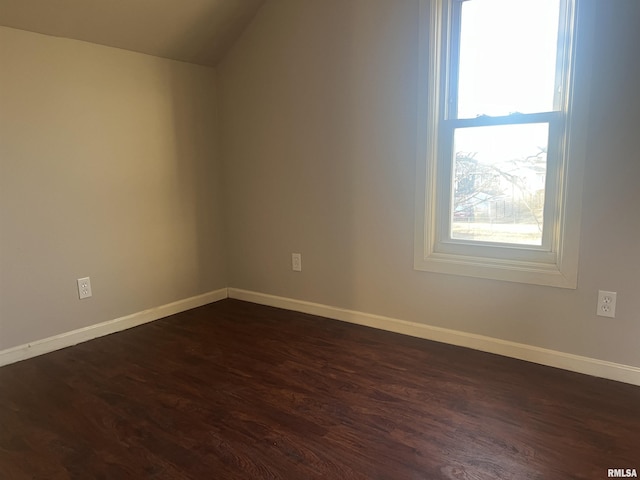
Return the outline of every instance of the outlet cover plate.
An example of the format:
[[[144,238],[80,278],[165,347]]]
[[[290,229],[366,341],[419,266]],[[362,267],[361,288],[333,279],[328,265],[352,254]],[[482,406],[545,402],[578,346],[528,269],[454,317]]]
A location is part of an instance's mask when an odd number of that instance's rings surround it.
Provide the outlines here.
[[[604,291],[600,290],[598,293],[597,314],[599,316],[607,317],[611,318],[615,318],[616,302],[617,292]]]
[[[292,253],[292,270],[295,271],[302,271],[302,265],[301,254],[299,253]]]
[[[83,299],[88,298],[92,296],[92,292],[91,288],[90,277],[85,277],[83,278],[77,279],[79,299]]]

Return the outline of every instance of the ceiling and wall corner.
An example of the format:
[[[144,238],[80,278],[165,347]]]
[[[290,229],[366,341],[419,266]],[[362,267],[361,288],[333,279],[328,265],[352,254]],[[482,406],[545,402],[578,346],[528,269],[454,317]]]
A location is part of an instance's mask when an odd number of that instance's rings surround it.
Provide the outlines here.
[[[265,0],[137,0],[0,0],[0,26],[4,26],[54,36],[68,38],[206,66],[215,66],[228,49],[251,21]]]

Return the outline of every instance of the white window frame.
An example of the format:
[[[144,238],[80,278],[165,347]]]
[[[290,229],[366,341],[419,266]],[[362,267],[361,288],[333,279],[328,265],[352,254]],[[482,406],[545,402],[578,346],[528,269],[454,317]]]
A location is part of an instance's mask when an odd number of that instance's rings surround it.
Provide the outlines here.
[[[456,0],[420,0],[420,23],[417,173],[416,178],[415,233],[414,268],[418,270],[568,288],[577,288],[582,186],[585,153],[588,88],[587,75],[581,74],[590,70],[585,60],[575,61],[579,29],[581,51],[587,48],[583,43],[584,30],[590,30],[585,24],[592,16],[582,8],[580,0],[566,0],[567,14],[563,23],[569,39],[569,47],[559,53],[559,67],[563,73],[561,80],[562,93],[556,100],[559,111],[546,114],[521,115],[520,120],[510,119],[509,123],[549,122],[551,135],[558,139],[554,149],[550,142],[547,172],[548,177],[545,198],[545,231],[542,247],[476,242],[453,241],[450,237],[451,186],[451,155],[443,154],[443,132],[452,133],[456,128],[446,116],[447,91],[450,84],[449,71],[450,20]],[[481,117],[477,119],[456,120],[454,125],[478,126],[504,124],[505,117]]]

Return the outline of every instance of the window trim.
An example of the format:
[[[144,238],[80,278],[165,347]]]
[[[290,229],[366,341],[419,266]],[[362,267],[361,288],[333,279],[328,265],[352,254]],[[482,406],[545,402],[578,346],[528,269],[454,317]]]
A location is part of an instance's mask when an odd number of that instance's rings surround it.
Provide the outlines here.
[[[507,250],[497,253],[503,245],[457,245],[442,252],[439,234],[440,228],[438,210],[443,211],[445,202],[438,198],[438,183],[443,181],[443,169],[439,167],[438,155],[441,130],[438,125],[445,112],[442,88],[448,89],[451,82],[443,61],[449,52],[451,33],[445,29],[453,2],[461,0],[420,0],[420,11],[418,81],[418,133],[416,181],[414,268],[425,271],[575,289],[577,285],[583,171],[586,146],[587,101],[589,91],[588,76],[580,72],[590,72],[589,55],[581,55],[578,62],[577,49],[588,49],[590,26],[593,15],[581,2],[569,0],[574,11],[572,18],[563,18],[562,27],[568,28],[573,48],[566,52],[569,69],[562,83],[570,89],[564,99],[563,112],[554,112],[565,116],[563,137],[556,165],[551,161],[550,167],[557,169],[556,184],[548,186],[556,191],[556,199],[551,206],[555,214],[544,221],[552,222],[551,251],[531,256],[532,248],[509,245]],[[472,123],[500,124],[502,117],[487,117],[480,120],[472,119]]]

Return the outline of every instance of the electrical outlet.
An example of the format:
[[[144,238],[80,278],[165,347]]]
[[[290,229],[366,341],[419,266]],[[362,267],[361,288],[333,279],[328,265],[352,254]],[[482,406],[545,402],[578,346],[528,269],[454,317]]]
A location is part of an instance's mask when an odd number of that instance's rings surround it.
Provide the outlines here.
[[[301,254],[299,253],[292,253],[292,270],[295,271],[302,271],[302,265]]]
[[[615,316],[616,300],[617,292],[601,291],[601,289],[598,293],[597,315],[600,316],[614,318]]]
[[[92,296],[92,292],[91,288],[90,277],[85,277],[77,280],[78,288],[79,298],[82,299],[88,298]]]

